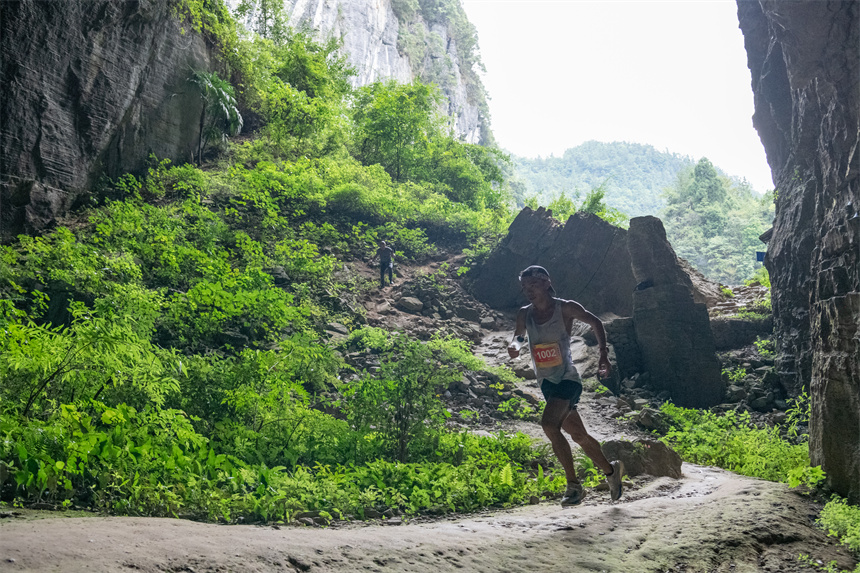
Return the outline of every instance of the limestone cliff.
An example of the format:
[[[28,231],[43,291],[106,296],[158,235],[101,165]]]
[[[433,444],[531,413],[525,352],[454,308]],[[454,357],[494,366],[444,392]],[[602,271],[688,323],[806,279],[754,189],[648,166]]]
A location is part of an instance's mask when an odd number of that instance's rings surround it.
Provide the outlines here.
[[[821,465],[828,475],[828,484],[837,492],[860,502],[860,1],[787,2],[782,0],[738,0],[738,15],[745,42],[755,99],[754,124],[766,149],[778,194],[775,223],[765,263],[771,275],[776,338],[779,342],[778,371],[784,385],[793,391],[809,387],[813,405],[810,427],[810,452],[813,465]]]
[[[363,86],[375,81],[392,78],[405,83],[414,79],[437,84],[445,98],[442,111],[448,116],[455,133],[469,143],[489,143],[491,139],[485,93],[475,67],[480,66],[477,56],[474,29],[465,17],[458,0],[438,1],[423,0],[414,2],[379,0],[371,2],[358,2],[347,0],[284,0],[290,11],[289,24],[294,28],[309,27],[326,36],[331,35],[342,38],[350,64],[356,68],[355,86]]]
[[[25,0],[0,2],[0,49],[2,54],[0,112],[0,240],[6,240],[19,233],[39,231],[68,210],[102,173],[111,176],[143,168],[150,152],[161,158],[188,159],[198,132],[195,126],[202,104],[186,81],[191,69],[209,69],[210,57],[204,41],[192,32],[182,33],[180,23],[172,16],[170,0],[145,0],[122,2],[107,0],[71,0],[60,2]]]

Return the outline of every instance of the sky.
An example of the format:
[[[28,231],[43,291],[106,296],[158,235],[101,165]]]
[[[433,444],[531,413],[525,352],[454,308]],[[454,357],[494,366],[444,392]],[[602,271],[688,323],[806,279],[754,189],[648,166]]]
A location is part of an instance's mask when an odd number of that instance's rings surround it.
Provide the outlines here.
[[[477,29],[481,57],[487,72],[481,76],[490,97],[491,126],[498,144],[509,152],[526,157],[562,155],[565,150],[590,140],[635,142],[698,159],[704,156],[730,176],[745,177],[759,193],[774,188],[763,147],[751,120],[754,110],[751,82],[735,0],[461,0],[469,18]]]

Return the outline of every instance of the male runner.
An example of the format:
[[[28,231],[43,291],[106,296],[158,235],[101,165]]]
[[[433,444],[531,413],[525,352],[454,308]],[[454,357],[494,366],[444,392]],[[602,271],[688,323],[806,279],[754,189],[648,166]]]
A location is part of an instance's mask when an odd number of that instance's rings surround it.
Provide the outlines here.
[[[541,424],[567,477],[567,488],[561,502],[562,506],[576,505],[583,499],[585,492],[576,475],[570,445],[560,430],[564,429],[602,471],[606,474],[612,501],[619,499],[622,493],[623,464],[620,460],[610,463],[602,453],[599,442],[589,435],[576,408],[582,391],[581,379],[572,362],[570,351],[570,335],[573,319],[579,320],[591,326],[597,338],[600,352],[598,375],[604,379],[611,373],[605,331],[600,319],[575,301],[557,298],[548,273],[544,267],[533,265],[522,271],[519,278],[524,293],[530,304],[519,310],[513,339],[508,347],[509,356],[518,357],[527,332],[535,372],[546,402]]]

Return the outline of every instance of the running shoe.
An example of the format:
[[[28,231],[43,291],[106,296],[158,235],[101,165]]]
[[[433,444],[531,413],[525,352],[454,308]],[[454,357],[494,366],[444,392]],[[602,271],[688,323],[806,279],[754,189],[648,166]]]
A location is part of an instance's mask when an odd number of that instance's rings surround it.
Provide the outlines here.
[[[566,491],[561,501],[561,505],[564,507],[578,505],[585,496],[585,491],[580,483],[568,483]]]

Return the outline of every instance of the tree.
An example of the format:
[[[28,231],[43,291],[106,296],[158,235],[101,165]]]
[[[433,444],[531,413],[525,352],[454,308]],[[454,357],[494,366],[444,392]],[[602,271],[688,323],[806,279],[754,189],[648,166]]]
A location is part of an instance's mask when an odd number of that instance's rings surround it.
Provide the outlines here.
[[[236,9],[236,15],[246,19],[250,16],[253,21],[252,27],[261,37],[281,43],[287,36],[288,31],[287,22],[287,16],[284,10],[284,0],[241,0]]]
[[[356,143],[358,156],[366,164],[379,163],[397,181],[404,181],[418,162],[422,149],[426,148],[428,140],[440,132],[440,124],[436,110],[441,98],[437,88],[418,82],[403,85],[391,80],[383,83],[378,82],[359,89],[354,103],[353,114],[357,132]]]
[[[197,165],[201,164],[203,150],[207,142],[230,135],[237,135],[241,130],[243,121],[236,104],[233,87],[226,81],[220,78],[216,72],[209,72],[193,70],[188,80],[197,87],[204,104],[201,111],[198,142]]]

